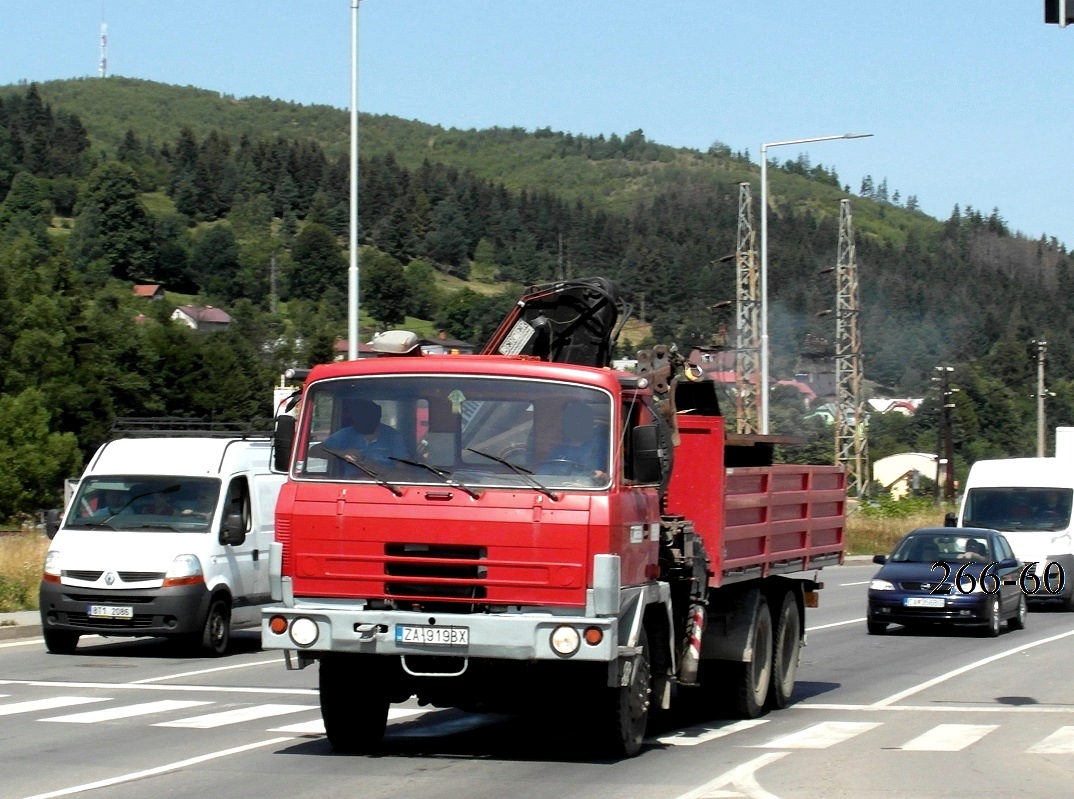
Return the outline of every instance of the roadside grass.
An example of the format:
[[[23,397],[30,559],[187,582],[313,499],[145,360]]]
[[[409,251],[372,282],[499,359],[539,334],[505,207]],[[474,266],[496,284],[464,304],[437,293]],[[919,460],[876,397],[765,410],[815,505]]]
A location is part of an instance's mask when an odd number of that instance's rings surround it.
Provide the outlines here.
[[[846,530],[847,555],[865,555],[888,554],[901,537],[915,528],[942,526],[945,512],[955,510],[954,506],[943,506],[938,508],[930,502],[920,507],[907,507],[906,512],[899,514],[871,513],[866,509],[856,509],[848,514]]]
[[[0,612],[10,612],[26,610],[34,610],[38,608],[38,591],[45,554],[48,548],[49,540],[39,531],[7,533],[0,537]]]

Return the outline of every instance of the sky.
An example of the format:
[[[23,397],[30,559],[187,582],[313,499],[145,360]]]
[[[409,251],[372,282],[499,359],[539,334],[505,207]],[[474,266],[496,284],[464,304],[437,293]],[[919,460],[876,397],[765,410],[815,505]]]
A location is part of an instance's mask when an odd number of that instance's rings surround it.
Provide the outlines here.
[[[706,150],[717,141],[758,161],[761,144],[850,133],[874,134],[868,138],[769,148],[770,157],[781,162],[805,153],[811,162],[835,169],[842,183],[857,194],[866,175],[906,199],[914,195],[922,212],[946,220],[956,204],[990,214],[996,208],[1012,230],[1034,238],[1046,235],[1074,247],[1071,188],[1074,184],[1074,95],[1066,81],[1074,50],[1074,29],[1043,24],[1043,0],[649,0],[359,0],[359,110],[457,128],[520,127],[593,135],[643,131],[650,142]],[[107,23],[107,74],[250,96],[350,108],[352,0],[0,0],[0,85],[99,75],[101,23]]]

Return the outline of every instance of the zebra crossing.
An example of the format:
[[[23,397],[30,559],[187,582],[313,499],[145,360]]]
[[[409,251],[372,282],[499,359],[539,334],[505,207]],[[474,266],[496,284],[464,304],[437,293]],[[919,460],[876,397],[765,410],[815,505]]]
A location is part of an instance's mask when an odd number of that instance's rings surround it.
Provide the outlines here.
[[[156,728],[207,730],[234,725],[256,725],[260,731],[300,736],[317,736],[325,734],[318,705],[285,702],[239,703],[197,699],[167,699],[144,702],[124,702],[108,696],[60,695],[29,699],[0,694],[0,717],[21,716],[45,723],[86,725],[121,722],[140,722]],[[859,738],[879,749],[918,752],[963,752],[991,736],[1002,736],[1002,724],[935,723],[902,741],[892,741],[888,722],[876,721],[819,720],[778,735],[770,718],[700,725],[666,732],[647,741],[650,746],[697,746],[721,739],[726,744],[768,750],[812,750],[834,748]],[[423,737],[437,732],[446,735],[503,721],[503,716],[465,716],[429,708],[391,707],[388,722],[417,722],[425,728]],[[1026,754],[1074,755],[1074,725],[1059,725],[1039,730],[1040,739],[1023,749]],[[779,716],[779,729],[786,730],[788,717]],[[766,737],[762,733],[771,725],[772,733]],[[306,718],[288,720],[306,713]]]

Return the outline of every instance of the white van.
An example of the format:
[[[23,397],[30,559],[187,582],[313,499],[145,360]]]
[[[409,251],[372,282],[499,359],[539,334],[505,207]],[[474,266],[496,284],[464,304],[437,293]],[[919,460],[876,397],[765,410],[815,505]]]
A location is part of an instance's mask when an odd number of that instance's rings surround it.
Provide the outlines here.
[[[971,466],[957,520],[958,526],[992,528],[1003,532],[1018,559],[1024,564],[1036,563],[1032,576],[1022,579],[1023,589],[1029,600],[1061,600],[1066,610],[1074,610],[1074,541],[1071,528],[1071,512],[1074,490],[1074,461],[1061,457],[1052,457],[981,460]]]
[[[274,537],[274,506],[285,475],[271,471],[271,440],[266,437],[245,437],[230,433],[225,437],[153,437],[119,438],[103,445],[91,460],[62,516],[52,511],[46,529],[52,541],[47,553],[40,590],[40,610],[46,646],[51,653],[72,653],[83,633],[111,636],[168,636],[183,639],[212,656],[226,651],[232,629],[259,626],[261,605],[269,603],[268,552]]]

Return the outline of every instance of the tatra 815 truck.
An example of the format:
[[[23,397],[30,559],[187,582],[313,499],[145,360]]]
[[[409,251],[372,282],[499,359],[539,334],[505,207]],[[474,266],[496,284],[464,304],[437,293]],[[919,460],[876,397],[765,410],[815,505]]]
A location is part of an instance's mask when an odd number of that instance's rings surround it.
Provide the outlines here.
[[[278,501],[270,567],[276,605],[262,611],[262,646],[285,651],[289,669],[319,663],[320,706],[328,739],[337,752],[371,752],[382,742],[390,704],[409,700],[477,712],[555,711],[601,753],[629,757],[640,750],[651,709],[682,700],[719,706],[738,716],[754,717],[790,702],[804,634],[804,607],[815,606],[819,587],[814,569],[844,560],[845,473],[841,467],[772,464],[774,437],[728,434],[713,385],[669,348],[643,353],[637,374],[609,369],[611,336],[622,307],[614,285],[596,277],[532,288],[480,355],[421,355],[419,351],[318,366],[306,378],[295,415],[277,417],[276,453],[288,475]]]

